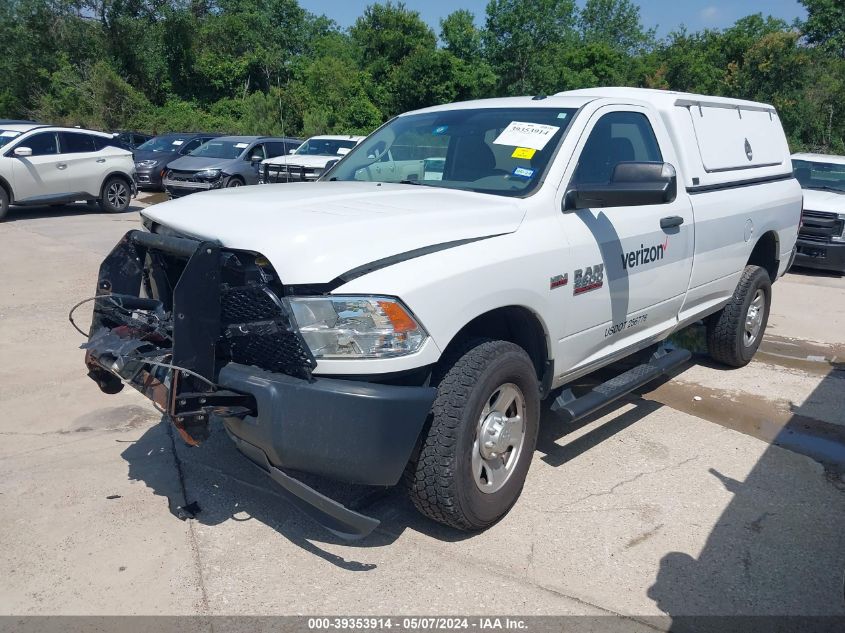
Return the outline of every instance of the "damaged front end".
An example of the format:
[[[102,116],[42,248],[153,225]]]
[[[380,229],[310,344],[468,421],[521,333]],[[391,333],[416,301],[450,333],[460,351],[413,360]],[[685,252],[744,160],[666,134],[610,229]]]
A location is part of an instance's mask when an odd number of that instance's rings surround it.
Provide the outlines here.
[[[272,272],[256,265],[257,254],[222,250],[217,243],[130,230],[101,264],[89,340],[83,347],[89,375],[105,393],[116,393],[124,380],[158,405],[172,420],[185,442],[195,446],[208,436],[210,414],[241,417],[255,411],[254,397],[219,388],[216,381],[221,368],[230,362],[254,365],[308,380],[316,362],[293,325],[289,310],[280,298],[282,287]]]
[[[239,450],[277,482],[295,505],[336,534],[346,538],[361,538],[378,526],[378,521],[348,509],[283,472],[283,468],[312,473],[341,481],[380,486],[396,485],[413,450],[434,399],[434,390],[426,387],[393,386],[311,376],[316,363],[293,318],[283,286],[269,262],[261,254],[222,248],[218,243],[169,234],[134,230],[126,234],[101,265],[88,341],[82,346],[89,375],[105,393],[117,393],[125,382],[144,394],[171,420],[186,443],[196,446],[208,437],[211,417],[219,417]]]

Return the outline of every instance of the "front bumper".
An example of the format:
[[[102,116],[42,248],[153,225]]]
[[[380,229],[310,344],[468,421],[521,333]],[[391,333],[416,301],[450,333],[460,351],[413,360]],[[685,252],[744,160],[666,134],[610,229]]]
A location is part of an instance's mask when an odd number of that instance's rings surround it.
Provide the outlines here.
[[[261,314],[258,322],[241,315],[236,323],[227,322],[228,313],[245,314],[248,310],[232,272],[243,269],[243,263],[227,268],[233,256],[213,243],[133,231],[127,234],[101,266],[93,321],[84,359],[90,375],[106,393],[117,393],[125,382],[158,404],[188,444],[197,445],[208,433],[210,418],[219,417],[241,451],[280,484],[292,501],[337,534],[352,538],[366,535],[378,524],[336,503],[281,471],[290,469],[357,484],[395,486],[411,456],[436,395],[435,388],[399,386],[314,377],[307,370],[299,375],[282,363],[273,371],[237,361],[238,349],[294,349],[297,341],[283,312],[270,321]],[[164,257],[186,262],[178,277],[172,297],[158,297],[155,285],[145,291],[150,298],[141,297],[141,284],[163,278],[161,270],[144,268],[150,262]],[[236,304],[228,305],[230,295],[238,298]],[[272,347],[281,335],[283,347]],[[274,295],[281,310],[285,304]]]
[[[797,251],[794,264],[798,266],[845,273],[845,243],[817,242],[798,239],[797,246]]]
[[[142,190],[154,190],[159,191],[164,189],[163,178],[163,168],[158,167],[154,168],[137,168],[137,178],[138,188]]]
[[[162,181],[163,186],[172,197],[180,197],[200,191],[204,191],[222,188],[225,179],[221,177],[215,180],[204,181],[194,180],[182,180],[172,179],[165,176]]]

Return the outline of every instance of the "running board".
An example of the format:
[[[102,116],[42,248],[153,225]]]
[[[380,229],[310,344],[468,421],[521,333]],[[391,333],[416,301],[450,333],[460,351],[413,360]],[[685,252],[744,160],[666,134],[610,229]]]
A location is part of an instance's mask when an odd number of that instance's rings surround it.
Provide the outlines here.
[[[654,354],[649,362],[637,366],[593,388],[589,393],[575,399],[569,388],[554,399],[551,410],[565,422],[575,422],[601,409],[634,390],[678,368],[691,358],[691,351],[684,349],[676,349],[668,352],[661,348]]]

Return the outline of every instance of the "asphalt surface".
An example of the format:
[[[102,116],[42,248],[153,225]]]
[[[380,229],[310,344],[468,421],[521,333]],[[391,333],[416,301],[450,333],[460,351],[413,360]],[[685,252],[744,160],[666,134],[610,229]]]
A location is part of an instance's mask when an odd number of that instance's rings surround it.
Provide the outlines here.
[[[845,567],[845,278],[810,272],[792,273],[776,284],[769,330],[761,353],[746,369],[724,370],[697,356],[673,380],[653,385],[589,420],[570,428],[545,415],[537,452],[521,499],[504,520],[482,534],[466,535],[438,526],[417,515],[400,489],[379,492],[321,483],[324,491],[383,521],[376,533],[355,545],[337,540],[292,509],[265,476],[247,463],[220,431],[199,449],[184,446],[145,399],[128,389],[115,396],[103,395],[85,374],[79,336],[66,320],[69,306],[93,293],[98,263],[125,232],[138,225],[137,203],[129,213],[108,216],[84,205],[57,209],[13,209],[0,234],[0,614],[622,614],[638,620],[659,615],[664,629],[674,617],[697,614],[844,615],[843,574]],[[200,512],[187,520],[180,507],[196,501]],[[692,330],[688,343],[694,349],[701,338]],[[81,310],[80,319],[86,327],[91,310]]]

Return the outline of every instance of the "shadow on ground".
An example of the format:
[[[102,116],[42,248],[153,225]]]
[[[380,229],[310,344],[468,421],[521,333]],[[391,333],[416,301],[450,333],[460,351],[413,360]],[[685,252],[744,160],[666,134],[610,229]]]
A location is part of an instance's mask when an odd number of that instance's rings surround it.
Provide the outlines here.
[[[845,466],[845,445],[827,446],[821,453],[814,437],[806,437],[803,445],[785,434],[795,435],[807,416],[801,407],[795,407],[790,421],[773,444],[788,443],[805,454],[816,455],[817,462],[808,462],[806,457],[793,454],[795,468],[784,469],[784,455],[781,448],[769,447],[742,482],[711,469],[710,473],[734,496],[713,528],[701,552],[696,557],[682,552],[669,552],[660,561],[656,580],[648,593],[662,611],[673,617],[672,631],[713,630],[714,621],[697,617],[735,615],[845,616],[845,600],[843,596],[843,571],[845,567],[845,501],[843,477]],[[828,498],[834,501],[829,507],[821,506],[817,487],[806,487],[807,478],[795,477],[795,473],[815,470],[833,488]],[[721,630],[772,629],[776,621],[739,621],[719,623]],[[817,387],[817,393],[831,388],[830,382],[842,383],[832,370]],[[818,630],[819,621],[793,623],[804,630]]]
[[[51,206],[10,206],[3,223],[11,223],[24,220],[43,219],[74,216],[101,215],[106,216],[119,216],[139,211],[142,207],[134,199],[127,210],[121,213],[108,213],[101,210],[98,205],[81,202]]]

